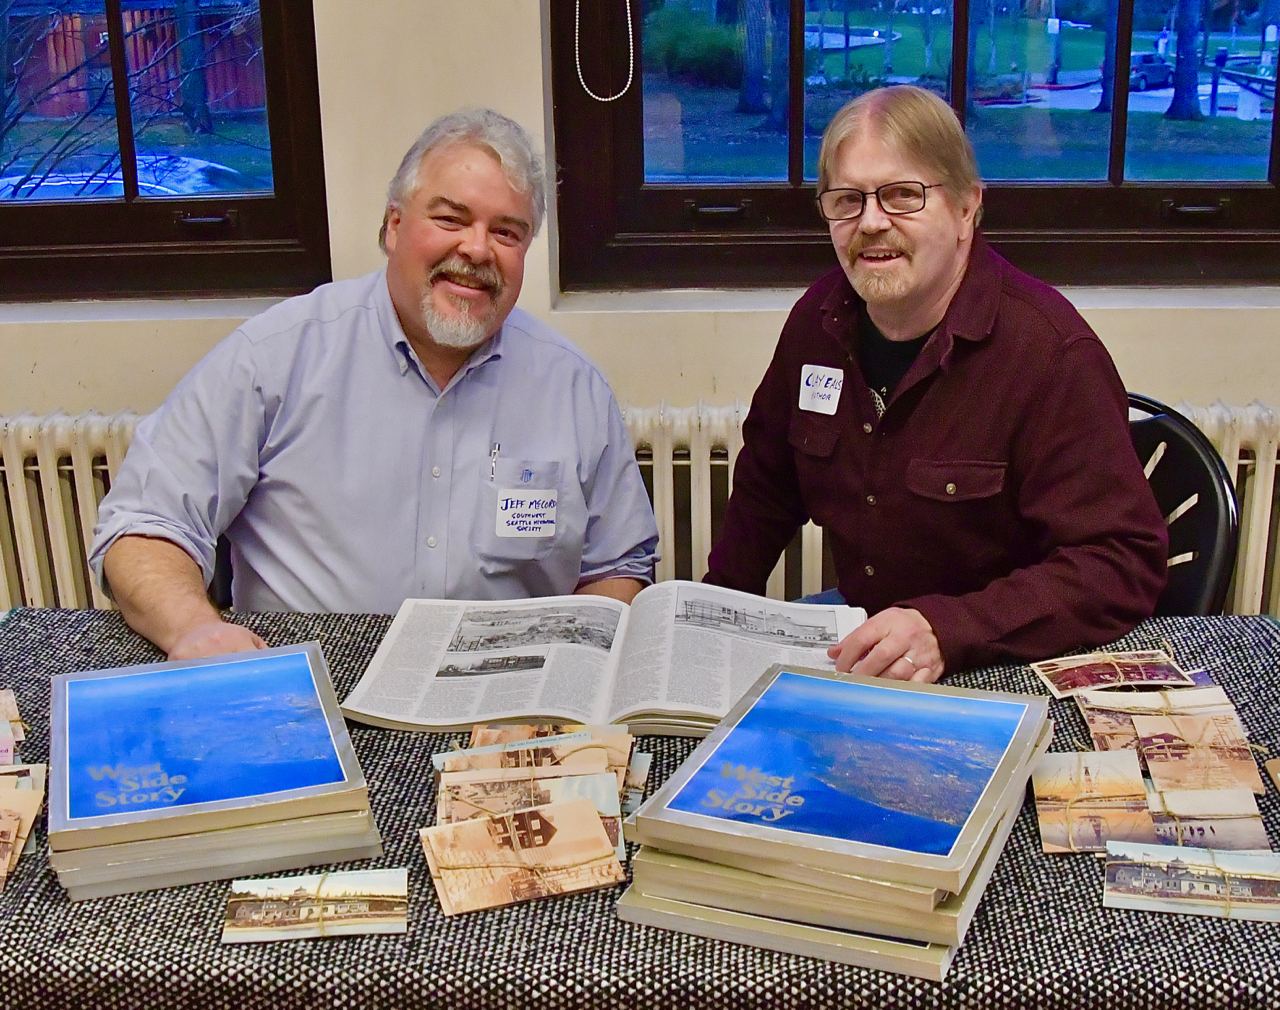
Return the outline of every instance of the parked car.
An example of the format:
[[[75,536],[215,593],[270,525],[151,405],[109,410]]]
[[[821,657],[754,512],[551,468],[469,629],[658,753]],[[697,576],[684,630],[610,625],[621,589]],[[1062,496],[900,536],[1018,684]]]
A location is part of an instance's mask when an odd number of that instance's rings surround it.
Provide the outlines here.
[[[1148,52],[1146,53],[1132,53],[1130,59],[1131,72],[1129,85],[1131,90],[1144,91],[1150,88],[1160,88],[1172,86],[1174,66],[1157,53]]]

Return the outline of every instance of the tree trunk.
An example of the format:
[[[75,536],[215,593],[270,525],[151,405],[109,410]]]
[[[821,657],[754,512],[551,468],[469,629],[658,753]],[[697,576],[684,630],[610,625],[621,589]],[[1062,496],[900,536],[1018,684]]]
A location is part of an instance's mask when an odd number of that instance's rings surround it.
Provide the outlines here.
[[[893,73],[893,21],[897,0],[889,0],[889,12],[883,62],[883,75],[887,76]]]
[[[1112,112],[1115,99],[1114,91],[1116,63],[1117,31],[1119,0],[1107,0],[1105,11],[1105,19],[1106,31],[1104,45],[1104,56],[1101,71],[1101,97],[1094,111],[1108,113]]]
[[[977,88],[978,79],[976,54],[979,22],[979,18],[972,16],[974,9],[970,7],[970,17],[968,23],[967,67],[966,118],[970,120],[977,115],[977,107],[974,98]]]
[[[206,53],[199,21],[197,0],[174,0],[173,8],[178,41],[182,107],[182,115],[192,133],[205,134],[212,133],[213,127],[209,106],[205,74]]]
[[[770,99],[770,109],[765,128],[786,133],[789,125],[789,76],[788,72],[789,50],[790,0],[770,0],[771,22]]]
[[[933,0],[925,0],[921,25],[921,29],[924,51],[924,59],[923,74],[927,76],[933,65],[933,44],[932,7]]]
[[[743,113],[760,114],[768,111],[764,88],[765,68],[765,45],[767,14],[767,0],[745,0],[743,74],[737,111]]]
[[[1174,95],[1165,116],[1170,119],[1196,121],[1204,118],[1200,105],[1198,92],[1200,59],[1197,35],[1200,21],[1200,0],[1178,0],[1177,15],[1176,63],[1173,77]]]
[[[988,5],[989,51],[988,74],[995,75],[997,71],[996,26],[996,0],[989,0]]]

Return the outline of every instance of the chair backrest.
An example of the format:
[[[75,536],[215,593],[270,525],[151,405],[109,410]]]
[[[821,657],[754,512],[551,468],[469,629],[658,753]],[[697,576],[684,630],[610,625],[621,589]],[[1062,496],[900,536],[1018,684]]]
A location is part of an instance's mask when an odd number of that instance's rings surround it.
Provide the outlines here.
[[[1190,420],[1166,405],[1132,392],[1128,396],[1130,407],[1149,416],[1130,421],[1133,443],[1169,529],[1169,557],[1168,582],[1155,607],[1156,616],[1195,616],[1221,613],[1235,563],[1239,534],[1239,517],[1232,479],[1214,446]]]

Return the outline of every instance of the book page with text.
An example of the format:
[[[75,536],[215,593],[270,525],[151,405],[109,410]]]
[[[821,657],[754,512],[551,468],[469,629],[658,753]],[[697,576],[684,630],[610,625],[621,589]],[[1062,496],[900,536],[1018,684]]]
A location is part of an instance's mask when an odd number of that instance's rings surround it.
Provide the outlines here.
[[[429,728],[541,716],[584,722],[602,722],[619,643],[625,634],[628,605],[599,596],[569,596],[517,601],[466,601],[406,600],[366,671],[342,709],[353,718],[370,717],[380,722]]]
[[[634,713],[651,710],[721,717],[773,663],[832,669],[834,665],[825,652],[865,620],[865,611],[855,607],[786,603],[728,589],[684,581],[670,581],[648,587],[633,601],[629,632],[620,658],[609,710],[609,719],[619,723]]]

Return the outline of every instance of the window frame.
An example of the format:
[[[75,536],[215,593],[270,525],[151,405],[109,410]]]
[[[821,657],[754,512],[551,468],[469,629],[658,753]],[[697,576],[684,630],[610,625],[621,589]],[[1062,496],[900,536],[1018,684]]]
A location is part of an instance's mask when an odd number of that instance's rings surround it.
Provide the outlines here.
[[[828,233],[814,206],[815,186],[802,180],[802,144],[791,142],[788,182],[694,185],[643,181],[641,3],[633,2],[629,27],[620,0],[566,0],[550,5],[549,34],[558,197],[559,274],[561,291],[806,285],[837,264]],[[1262,182],[1204,183],[1124,182],[1123,146],[1126,130],[1133,1],[1119,3],[1114,65],[1114,106],[1108,179],[1084,182],[991,182],[986,185],[982,231],[994,248],[1017,266],[1050,283],[1100,285],[1274,282],[1280,274],[1280,130],[1272,129],[1269,180]],[[790,94],[802,94],[804,0],[790,0]],[[631,87],[617,100],[602,104],[584,93],[575,56],[575,39],[596,41],[581,47],[581,75],[596,94],[616,95],[627,82],[628,26],[633,33],[635,70]],[[955,58],[951,68],[952,105],[963,124],[968,59]],[[968,5],[953,3],[952,53],[963,53],[968,40]],[[803,130],[803,102],[789,103],[791,137]],[[581,23],[575,36],[575,8],[581,8]]]
[[[0,301],[16,301],[167,296],[289,295],[307,291],[331,278],[314,22],[311,0],[259,0],[274,191],[270,194],[64,201],[0,200]],[[120,0],[106,0],[117,111],[128,107],[127,88],[121,85],[118,68],[125,65]]]

